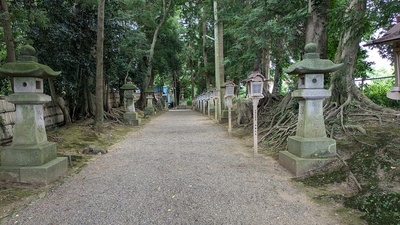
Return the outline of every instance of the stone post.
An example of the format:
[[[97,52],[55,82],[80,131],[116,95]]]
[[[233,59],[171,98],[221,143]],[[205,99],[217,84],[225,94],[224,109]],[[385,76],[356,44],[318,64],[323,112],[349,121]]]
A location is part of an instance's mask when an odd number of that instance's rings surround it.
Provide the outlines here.
[[[319,58],[319,53],[315,52],[317,48],[316,44],[310,43],[305,46],[305,51],[304,60],[296,63],[291,66],[285,71],[289,74],[296,74],[299,76],[298,83],[298,89],[292,93],[292,97],[299,99],[299,109],[296,135],[288,138],[288,151],[281,151],[279,155],[279,163],[286,168],[296,176],[300,176],[312,170],[320,168],[335,160],[336,150],[336,140],[327,137],[325,127],[323,113],[323,100],[331,95],[331,91],[324,89],[324,74],[338,70],[343,64],[335,64],[329,60],[324,60]]]
[[[30,46],[25,46],[21,48],[19,57],[17,62],[5,63],[0,69],[0,75],[11,77],[14,81],[14,93],[6,97],[6,100],[16,105],[16,120],[14,128],[14,133],[12,145],[3,149],[1,153],[0,179],[21,182],[34,183],[43,185],[47,185],[66,173],[67,169],[67,157],[57,157],[57,152],[56,143],[48,142],[45,128],[43,104],[52,101],[50,96],[43,94],[43,79],[57,76],[61,72],[55,72],[48,66],[38,63],[36,57],[36,50]]]

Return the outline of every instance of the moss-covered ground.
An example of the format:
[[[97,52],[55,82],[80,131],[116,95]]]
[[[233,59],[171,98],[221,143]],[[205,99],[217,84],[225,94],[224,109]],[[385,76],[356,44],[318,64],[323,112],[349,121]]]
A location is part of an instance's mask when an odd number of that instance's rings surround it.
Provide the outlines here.
[[[367,133],[355,132],[350,134],[337,142],[338,153],[340,158],[336,163],[325,169],[303,178],[295,179],[306,186],[312,187],[314,191],[311,195],[316,199],[322,201],[332,201],[336,203],[341,204],[348,209],[354,209],[360,212],[360,218],[369,224],[379,224],[396,225],[400,223],[400,127],[392,125],[369,125],[363,127]],[[322,190],[330,189],[329,194]]]

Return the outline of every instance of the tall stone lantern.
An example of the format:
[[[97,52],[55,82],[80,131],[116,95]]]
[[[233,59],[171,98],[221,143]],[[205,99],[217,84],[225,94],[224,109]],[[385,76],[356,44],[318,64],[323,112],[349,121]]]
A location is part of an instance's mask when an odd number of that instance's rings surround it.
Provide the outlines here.
[[[132,125],[136,126],[140,125],[140,120],[138,117],[137,113],[135,112],[134,99],[134,91],[138,88],[132,83],[131,78],[127,78],[127,83],[122,86],[120,90],[124,90],[124,97],[126,100],[126,111],[123,115],[124,122],[130,125]]]
[[[5,63],[0,69],[0,76],[8,76],[12,78],[14,82],[14,93],[6,97],[6,100],[16,105],[16,119],[14,128],[13,141],[11,146],[3,148],[1,155],[0,178],[7,180],[22,182],[43,184],[47,185],[61,176],[67,171],[67,157],[57,157],[57,152],[56,143],[47,141],[47,137],[45,127],[43,105],[47,102],[51,101],[51,97],[43,93],[43,78],[52,78],[60,74],[60,72],[55,72],[49,67],[37,62],[36,51],[32,46],[27,45],[21,48],[17,62]]]
[[[333,161],[336,154],[336,140],[327,137],[325,127],[323,113],[323,99],[331,96],[331,91],[324,89],[324,74],[338,70],[344,64],[334,64],[331,60],[321,59],[317,51],[317,45],[313,43],[305,45],[305,54],[303,60],[294,64],[285,70],[286,74],[298,74],[298,89],[292,93],[292,97],[299,99],[299,109],[296,135],[288,138],[288,151],[281,151],[279,155],[279,163],[295,175],[300,176],[307,172],[324,166],[328,163]]]

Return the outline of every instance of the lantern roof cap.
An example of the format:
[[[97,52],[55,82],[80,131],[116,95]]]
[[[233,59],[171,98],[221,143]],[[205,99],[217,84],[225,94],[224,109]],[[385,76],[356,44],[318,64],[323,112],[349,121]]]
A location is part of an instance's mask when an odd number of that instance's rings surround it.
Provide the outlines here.
[[[264,76],[258,71],[253,71],[252,74],[251,72],[249,76],[248,74],[248,77],[244,80],[242,80],[246,82],[253,81],[257,78],[258,78],[258,77],[262,79],[263,83],[266,80]]]
[[[236,85],[228,75],[227,80],[223,85],[222,83],[221,88],[225,88],[227,86],[236,86]]]
[[[49,66],[38,63],[36,56],[36,51],[33,47],[29,45],[25,45],[20,49],[17,62],[10,62],[6,63],[0,67],[0,76],[21,77],[29,77],[48,78],[52,78],[62,73],[53,70]]]
[[[120,89],[123,90],[135,90],[137,89],[136,85],[133,84],[130,77],[129,79],[128,77],[127,82],[127,83],[123,85]]]
[[[308,74],[323,73],[327,73],[336,71],[341,67],[343,66],[343,63],[339,64],[334,64],[331,60],[327,59],[320,59],[320,55],[317,51],[317,45],[313,43],[310,43],[305,46],[305,50],[304,59],[300,61],[293,64],[283,71],[289,74]]]
[[[397,19],[397,24],[395,25],[384,34],[383,35],[383,36],[368,43],[363,46],[369,46],[381,44],[388,44],[396,41],[400,41],[400,16],[399,16],[395,19]]]

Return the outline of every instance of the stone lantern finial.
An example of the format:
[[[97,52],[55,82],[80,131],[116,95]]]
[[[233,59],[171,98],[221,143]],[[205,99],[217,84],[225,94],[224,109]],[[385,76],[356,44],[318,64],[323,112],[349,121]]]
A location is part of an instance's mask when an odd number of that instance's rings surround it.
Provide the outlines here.
[[[18,61],[29,61],[38,62],[36,55],[36,49],[29,45],[25,45],[20,49],[18,57]]]
[[[304,48],[306,53],[304,55],[304,59],[301,61],[297,62],[286,69],[284,71],[289,74],[311,74],[328,73],[336,71],[341,67],[344,65],[342,64],[336,64],[331,61],[332,60],[326,59],[320,59],[320,55],[317,51],[317,45],[313,43],[309,43]]]

